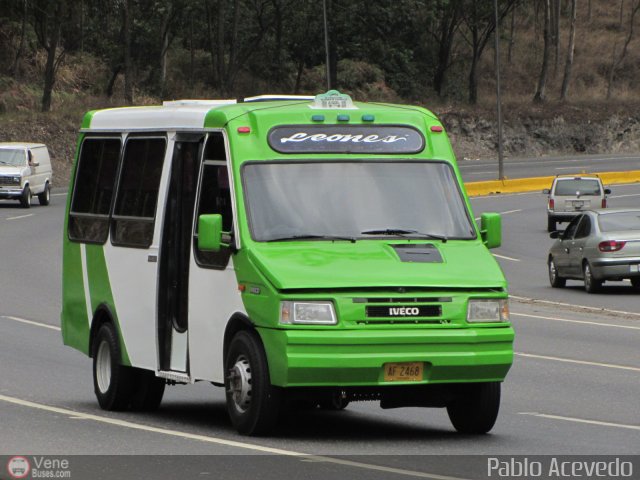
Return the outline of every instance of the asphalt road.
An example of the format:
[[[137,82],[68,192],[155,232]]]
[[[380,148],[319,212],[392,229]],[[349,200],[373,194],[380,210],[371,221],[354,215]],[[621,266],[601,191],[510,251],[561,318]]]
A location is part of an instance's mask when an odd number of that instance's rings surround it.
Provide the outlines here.
[[[76,458],[76,472],[90,471],[90,477],[79,474],[71,478],[299,478],[439,478],[440,474],[461,478],[484,478],[486,458],[478,456],[455,462],[445,455],[640,454],[640,354],[640,314],[635,295],[627,285],[605,289],[601,295],[587,295],[578,285],[559,291],[549,288],[543,258],[551,241],[545,233],[544,198],[540,193],[479,198],[473,200],[475,214],[490,210],[504,213],[504,245],[496,251],[514,295],[631,312],[624,314],[515,299],[511,302],[512,320],[517,333],[514,365],[505,382],[500,416],[492,434],[478,437],[455,434],[443,409],[415,409],[381,410],[375,403],[355,403],[342,412],[308,411],[288,412],[275,436],[268,438],[249,438],[236,435],[225,413],[223,390],[205,384],[169,387],[160,410],[152,414],[101,412],[93,396],[90,359],[62,345],[59,329],[61,246],[64,196],[53,196],[51,206],[22,210],[12,203],[0,202],[0,243],[3,278],[0,301],[0,455],[123,455],[109,460]],[[637,186],[615,187],[611,206],[631,205],[640,200]],[[125,455],[205,455],[190,457],[130,457]]]
[[[541,176],[552,176],[561,174],[588,173],[635,170],[640,170],[640,156],[634,155],[615,154],[617,155],[584,155],[569,157],[565,156],[561,157],[509,158],[504,158],[504,175],[508,178],[521,178]],[[497,159],[478,160],[468,159],[459,161],[459,165],[464,181],[469,182],[488,180],[494,180],[498,178],[498,164]]]

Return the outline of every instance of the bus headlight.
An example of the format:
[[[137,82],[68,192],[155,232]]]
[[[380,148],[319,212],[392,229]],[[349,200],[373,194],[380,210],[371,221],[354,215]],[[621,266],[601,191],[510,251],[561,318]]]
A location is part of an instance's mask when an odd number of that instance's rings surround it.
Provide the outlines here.
[[[508,299],[470,299],[468,303],[467,322],[509,322],[509,316]]]
[[[313,324],[332,325],[337,324],[337,320],[332,302],[294,301],[281,301],[280,319],[280,323],[285,324]]]

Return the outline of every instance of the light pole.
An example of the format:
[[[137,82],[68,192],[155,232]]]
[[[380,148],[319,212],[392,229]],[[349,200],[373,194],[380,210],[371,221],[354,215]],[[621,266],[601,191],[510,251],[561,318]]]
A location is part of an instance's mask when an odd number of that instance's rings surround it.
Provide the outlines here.
[[[326,72],[327,90],[331,89],[330,81],[329,44],[328,26],[327,15],[327,9],[326,0],[323,0],[323,5],[324,27],[325,46],[326,58]]]
[[[494,36],[495,38],[495,65],[497,108],[498,134],[498,174],[499,180],[504,180],[503,150],[502,127],[501,97],[500,78],[500,63],[499,40],[499,20],[497,0],[494,0],[495,28]]]

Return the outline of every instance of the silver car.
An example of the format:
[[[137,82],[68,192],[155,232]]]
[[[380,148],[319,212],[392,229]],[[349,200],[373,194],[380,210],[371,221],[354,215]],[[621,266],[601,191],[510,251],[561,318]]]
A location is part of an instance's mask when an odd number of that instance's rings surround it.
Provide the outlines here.
[[[592,293],[598,291],[604,281],[610,280],[615,281],[630,279],[633,288],[640,288],[640,209],[598,209],[581,213],[572,220],[564,232],[553,231],[549,237],[556,239],[549,252],[547,262],[551,286],[557,288],[564,287],[567,279],[583,280],[587,292]]]
[[[584,211],[592,209],[607,208],[607,195],[611,193],[610,189],[604,187],[600,178],[596,175],[558,175],[554,179],[550,189],[546,189],[542,192],[548,195],[547,212],[548,223],[547,227],[549,232],[556,231],[556,222],[568,222]]]

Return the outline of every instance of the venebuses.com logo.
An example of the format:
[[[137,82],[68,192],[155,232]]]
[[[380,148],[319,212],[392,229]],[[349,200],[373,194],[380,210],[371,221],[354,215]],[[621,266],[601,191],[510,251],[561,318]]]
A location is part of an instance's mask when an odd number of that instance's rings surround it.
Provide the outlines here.
[[[27,458],[20,456],[15,456],[10,458],[7,464],[7,470],[11,478],[18,479],[26,478],[31,470],[31,466]]]
[[[43,456],[31,456],[29,460],[26,456],[13,456],[8,460],[6,469],[9,474],[11,479],[38,478],[62,478],[66,479],[71,478],[70,463],[68,459],[64,458],[51,458]]]

